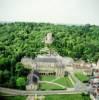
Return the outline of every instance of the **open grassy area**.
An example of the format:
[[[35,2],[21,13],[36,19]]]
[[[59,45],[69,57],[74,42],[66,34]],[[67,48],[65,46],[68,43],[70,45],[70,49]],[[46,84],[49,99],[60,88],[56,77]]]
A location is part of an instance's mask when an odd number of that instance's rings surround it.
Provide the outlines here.
[[[68,77],[63,77],[55,81],[54,82],[58,83],[67,87],[72,87],[73,86],[71,82]]]
[[[53,76],[42,76],[41,80],[43,81],[47,81],[57,83],[64,86],[64,88],[53,84],[45,83],[40,84],[40,89],[45,90],[55,90],[58,89],[56,90],[62,89],[66,89],[66,87],[72,87],[72,84],[68,77],[62,77],[57,79],[57,77]]]
[[[44,83],[40,85],[40,89],[43,90],[60,90],[61,88],[61,90],[65,88],[63,88],[53,84]]]
[[[0,96],[0,100],[26,100],[27,97],[25,96],[8,96],[4,97]]]
[[[89,79],[90,78],[86,75],[85,75],[81,72],[76,72],[75,75],[80,81],[85,82],[83,81],[88,81]]]
[[[45,100],[91,100],[89,96],[88,95],[76,94],[72,94],[70,95],[53,95],[47,96],[46,95]]]
[[[42,81],[51,81],[57,77],[53,75],[50,76],[42,75],[41,78]]]
[[[78,94],[73,94],[69,95],[53,95],[45,96],[45,100],[91,100],[89,96],[88,95]],[[25,96],[11,96],[7,97],[0,97],[0,100],[26,100],[27,97]]]
[[[51,89],[55,90],[58,89],[62,89],[64,88],[51,84],[47,83],[44,83],[40,84],[40,89],[43,90],[53,90]],[[53,76],[48,76],[42,75],[41,80],[44,81],[49,81],[50,82],[56,78],[56,76],[52,75]]]

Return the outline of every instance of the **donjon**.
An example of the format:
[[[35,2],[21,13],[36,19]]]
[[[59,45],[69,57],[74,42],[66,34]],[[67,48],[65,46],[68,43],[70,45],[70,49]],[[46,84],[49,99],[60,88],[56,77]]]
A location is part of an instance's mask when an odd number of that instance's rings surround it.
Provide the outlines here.
[[[40,74],[49,75],[64,76],[67,71],[73,71],[73,66],[72,68],[74,61],[72,58],[68,57],[63,57],[61,56],[57,53],[51,49],[49,50],[47,51],[51,51],[46,54],[36,55],[38,56],[34,58],[34,59],[26,57],[22,58],[21,60],[22,64],[24,64],[26,66],[30,66],[31,68],[32,69],[38,71]],[[45,44],[46,47],[45,48],[49,49],[47,46],[47,45],[51,45],[53,42],[53,40],[52,33],[48,33],[46,37],[45,38],[45,43],[46,45]],[[43,51],[45,50],[43,47]],[[51,52],[52,51],[54,52]]]

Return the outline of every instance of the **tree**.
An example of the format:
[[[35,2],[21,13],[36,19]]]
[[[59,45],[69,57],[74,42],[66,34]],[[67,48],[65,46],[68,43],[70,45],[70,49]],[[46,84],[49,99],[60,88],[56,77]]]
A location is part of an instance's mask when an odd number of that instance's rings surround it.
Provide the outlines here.
[[[24,69],[23,65],[19,62],[18,62],[15,67],[15,71],[19,77],[19,74],[20,76],[23,69],[24,71]]]
[[[10,79],[10,72],[9,71],[5,69],[3,72],[3,78],[6,82],[7,81]]]
[[[4,83],[3,82],[3,72],[4,71],[0,70],[0,84]]]
[[[20,88],[20,89],[24,89],[26,84],[26,81],[24,77],[18,77],[16,80],[16,86]]]
[[[15,67],[15,71],[18,77],[19,76],[27,76],[29,72],[29,69],[25,69],[22,63],[18,62]]]
[[[82,59],[86,61],[97,61],[99,57],[99,26],[93,25],[93,26],[88,24],[79,26],[74,25],[70,26],[66,25],[57,25],[46,23],[21,23],[17,22],[19,23],[10,23],[0,24],[0,62],[1,78],[3,77],[8,80],[11,84],[14,84],[14,81],[16,82],[16,80],[13,80],[19,77],[22,77],[27,76],[28,72],[29,74],[29,70],[25,69],[21,63],[19,63],[22,57],[27,56],[34,58],[41,52],[39,52],[44,46],[44,42],[43,44],[42,40],[48,32],[52,32],[54,37],[54,40],[51,46],[49,47],[52,49],[54,48],[56,52],[58,52],[59,55],[64,56],[68,56],[79,59]],[[3,82],[4,86],[8,86],[4,83],[6,80],[5,80],[3,80]],[[5,75],[2,76],[2,73],[3,74]],[[10,76],[9,74],[10,71]]]
[[[15,88],[16,86],[16,79],[15,81],[16,77],[15,76],[11,76],[9,80],[9,87],[11,88]]]

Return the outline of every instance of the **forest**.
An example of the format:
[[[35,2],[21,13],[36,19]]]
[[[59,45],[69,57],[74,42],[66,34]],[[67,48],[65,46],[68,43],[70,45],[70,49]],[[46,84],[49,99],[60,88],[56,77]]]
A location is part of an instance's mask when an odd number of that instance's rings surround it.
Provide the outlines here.
[[[82,59],[86,61],[87,62],[97,62],[97,61],[99,58],[99,26],[87,24],[85,25],[59,25],[47,23],[30,23],[20,22],[17,22],[13,23],[1,23],[0,26],[0,86],[13,88],[17,88],[24,89],[26,84],[26,76],[28,75],[29,71],[30,70],[25,69],[23,65],[20,62],[21,58],[25,56],[31,57],[33,58],[38,54],[40,53],[40,49],[44,47],[44,43],[42,42],[44,38],[48,32],[52,32],[53,33],[54,41],[52,45],[50,46],[53,48],[62,56],[67,56],[71,57],[75,59]]]

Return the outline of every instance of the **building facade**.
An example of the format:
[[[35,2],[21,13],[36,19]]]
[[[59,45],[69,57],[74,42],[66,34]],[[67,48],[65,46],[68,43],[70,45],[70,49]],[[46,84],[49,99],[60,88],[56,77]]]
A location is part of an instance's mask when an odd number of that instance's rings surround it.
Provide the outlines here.
[[[73,67],[72,67],[74,62],[72,58],[66,57],[65,58],[58,55],[49,55],[45,54],[47,55],[39,55],[34,59],[31,60],[31,58],[27,58],[27,57],[22,58],[21,63],[25,65],[26,66],[31,66],[31,69],[36,70],[40,73],[43,74],[49,75],[64,76],[65,72],[68,71],[73,71]],[[27,62],[28,60],[29,62],[30,63]]]

